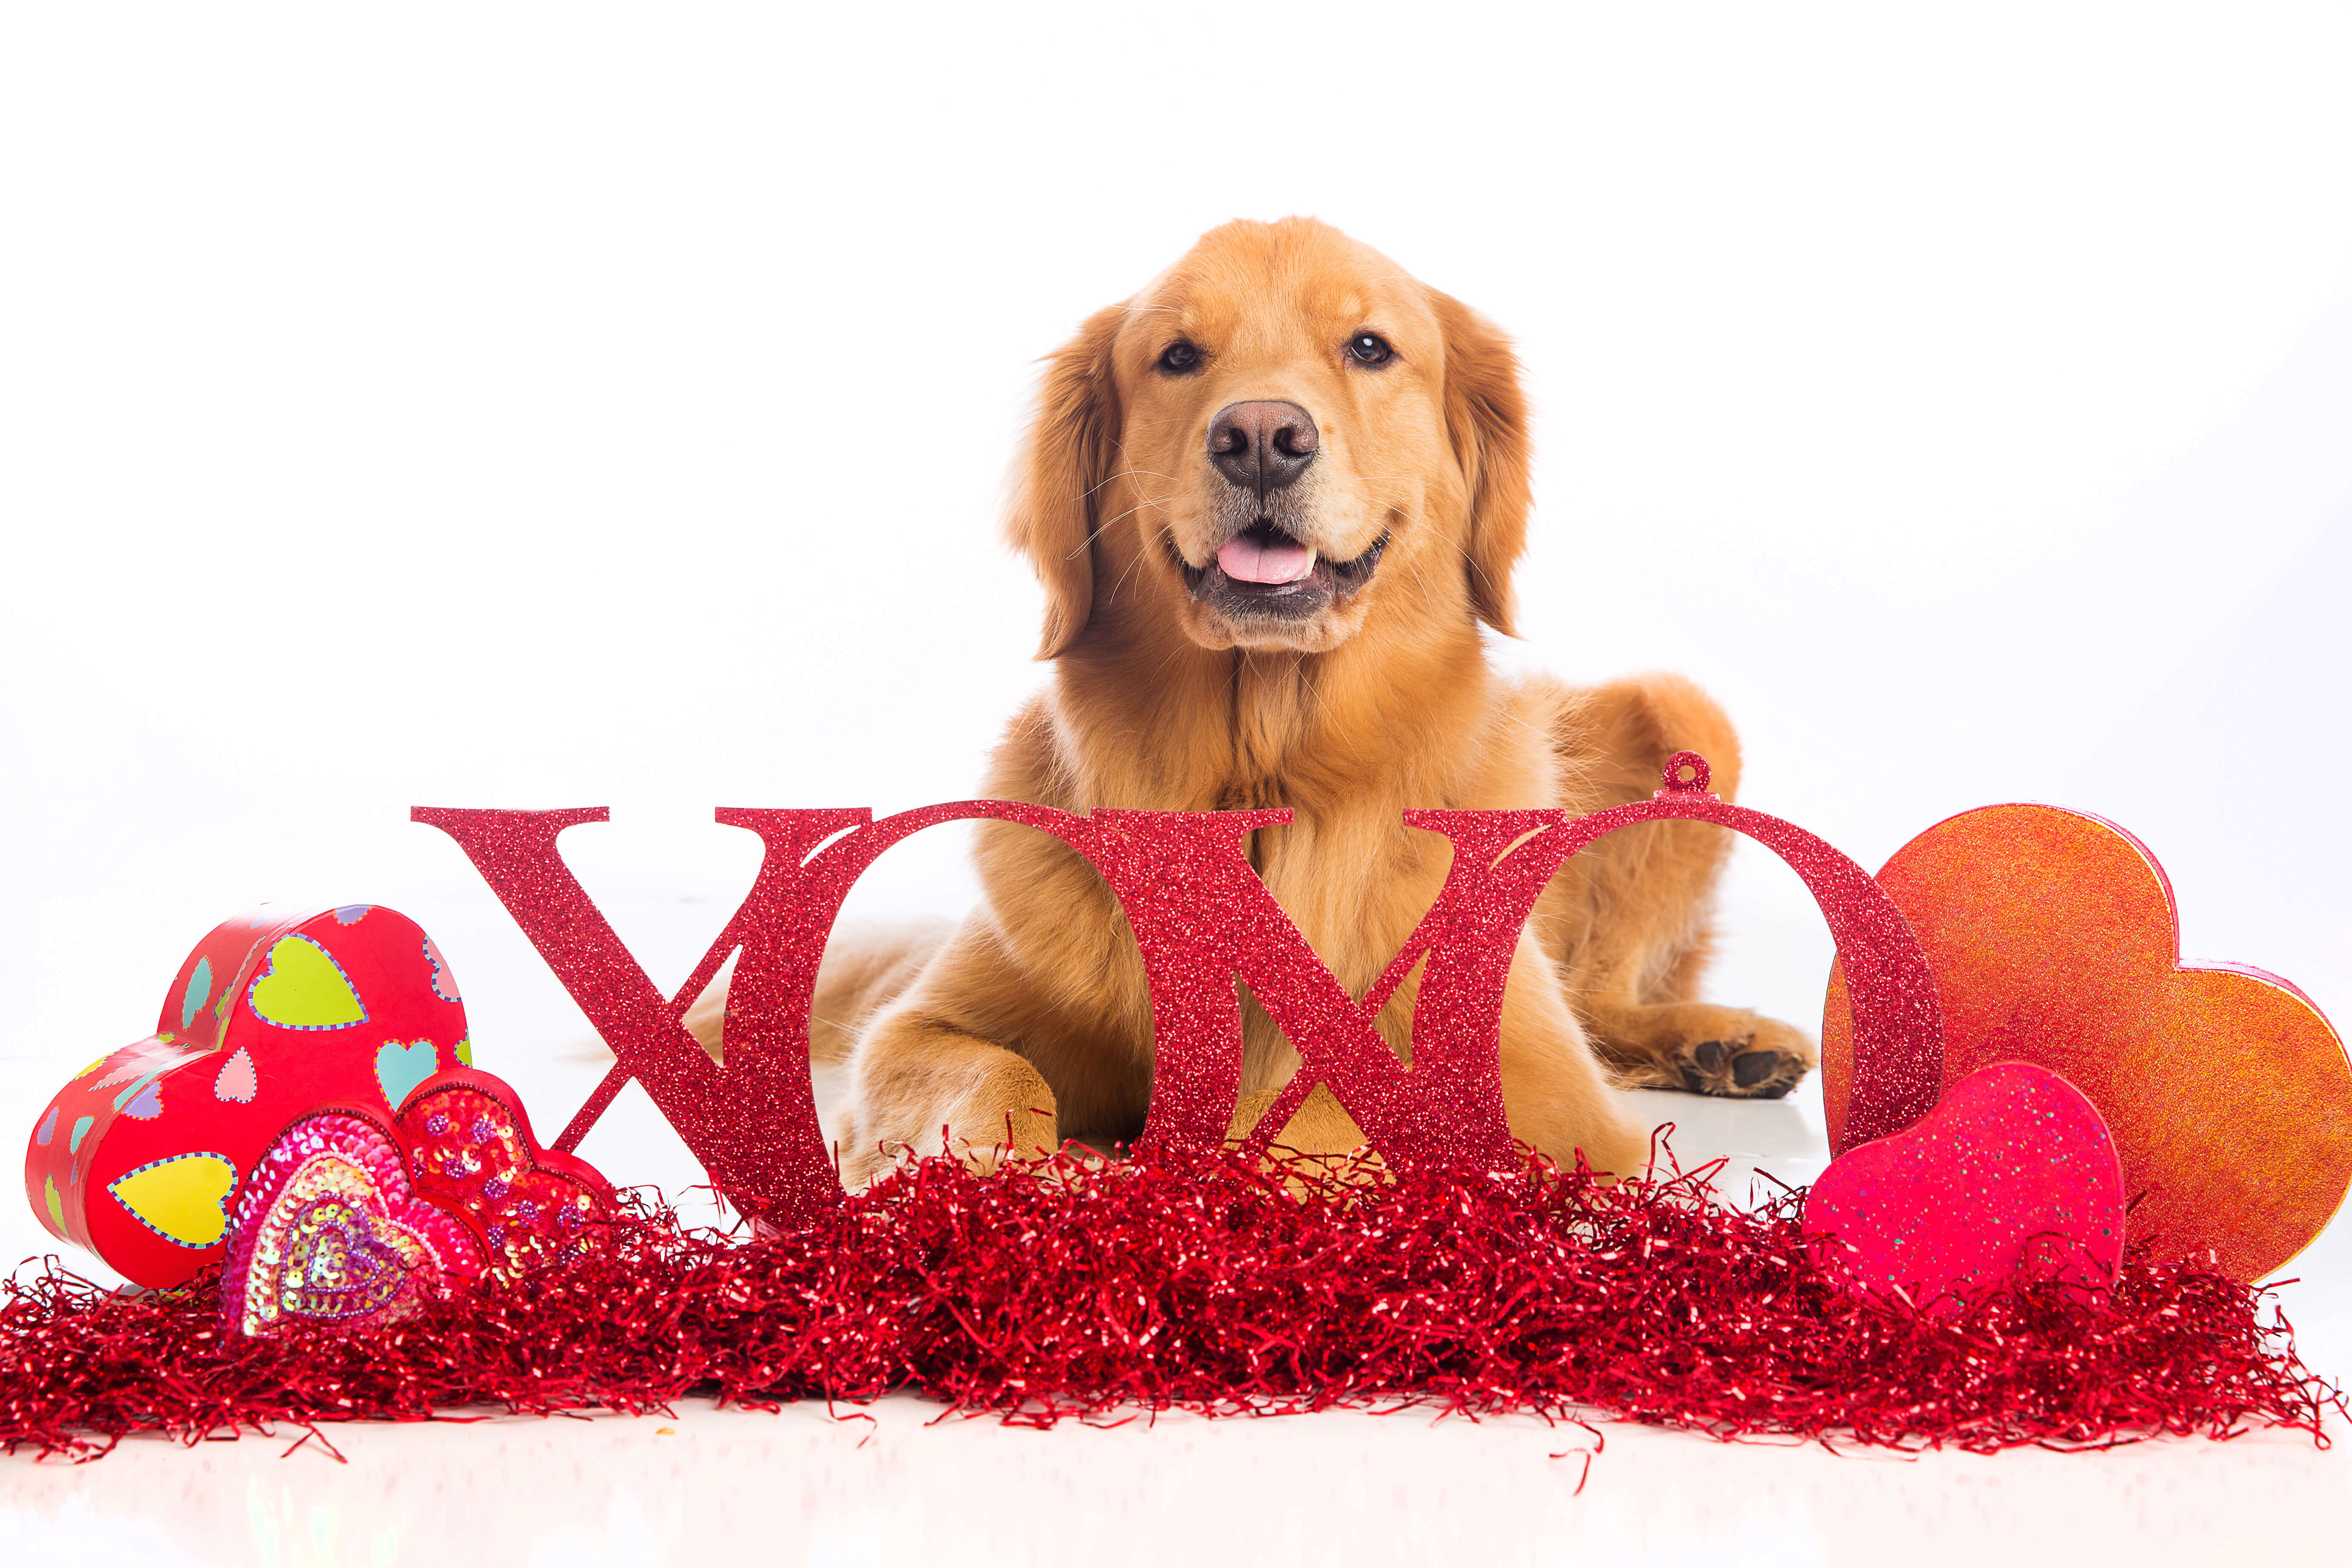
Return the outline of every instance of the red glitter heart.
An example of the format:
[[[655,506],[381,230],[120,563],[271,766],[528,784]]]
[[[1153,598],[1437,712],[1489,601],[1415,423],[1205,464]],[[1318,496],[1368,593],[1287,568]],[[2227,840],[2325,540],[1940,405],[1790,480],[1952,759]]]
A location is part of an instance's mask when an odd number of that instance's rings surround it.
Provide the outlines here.
[[[600,1217],[607,1213],[613,1192],[603,1175],[582,1158],[541,1148],[517,1092],[492,1074],[457,1068],[422,1083],[404,1102],[397,1121],[413,1147],[413,1176],[422,1196],[468,1220],[488,1241],[490,1268],[506,1277],[544,1263],[575,1260],[594,1244]]]
[[[2020,1276],[2104,1288],[2121,1264],[2125,1229],[2125,1195],[2116,1149],[2095,1107],[2061,1076],[2030,1064],[2011,1062],[1984,1068],[1951,1086],[1935,1110],[1910,1130],[1856,1147],[1836,1159],[1811,1188],[1805,1203],[1803,1226],[1825,1270],[1879,1293],[1902,1297],[1938,1316],[1957,1315],[1966,1297]]]

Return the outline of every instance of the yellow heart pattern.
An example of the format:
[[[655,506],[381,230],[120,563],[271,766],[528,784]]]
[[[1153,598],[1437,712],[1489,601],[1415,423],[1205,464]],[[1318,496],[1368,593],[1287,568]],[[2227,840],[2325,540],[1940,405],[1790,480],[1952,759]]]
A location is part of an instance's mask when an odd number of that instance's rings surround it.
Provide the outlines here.
[[[263,1021],[284,1028],[315,1030],[337,1029],[365,1022],[368,1016],[363,1004],[339,964],[321,946],[300,935],[282,936],[271,948],[264,971],[252,984],[249,994],[251,1010]]]
[[[236,1165],[220,1153],[202,1152],[176,1156],[141,1166],[111,1183],[108,1191],[143,1226],[174,1244],[193,1248],[209,1247],[220,1240],[227,1226],[227,1201],[238,1180]]]

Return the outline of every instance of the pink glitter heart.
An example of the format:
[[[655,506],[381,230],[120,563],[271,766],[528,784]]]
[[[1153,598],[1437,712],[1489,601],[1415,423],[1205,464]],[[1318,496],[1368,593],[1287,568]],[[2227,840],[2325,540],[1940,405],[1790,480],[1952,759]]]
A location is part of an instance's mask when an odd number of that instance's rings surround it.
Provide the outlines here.
[[[1966,1296],[2012,1278],[2061,1279],[2096,1289],[2112,1278],[2121,1260],[2125,1231],[2125,1194],[2116,1148],[2097,1109],[2062,1076],[2032,1064],[2004,1061],[1980,1069],[1951,1086],[1935,1109],[1908,1131],[1849,1149],[1816,1181],[1806,1202],[1803,1223],[1820,1261],[1860,1289],[1905,1299],[1938,1316],[1956,1312]]]

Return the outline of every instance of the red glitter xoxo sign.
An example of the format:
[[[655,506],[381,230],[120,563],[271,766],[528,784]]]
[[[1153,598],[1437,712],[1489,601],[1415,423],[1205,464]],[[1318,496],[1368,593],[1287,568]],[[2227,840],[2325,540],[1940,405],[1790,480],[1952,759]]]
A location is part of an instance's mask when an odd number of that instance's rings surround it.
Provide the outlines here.
[[[1276,1131],[1318,1083],[1326,1084],[1397,1170],[1500,1169],[1514,1163],[1499,1083],[1499,1019],[1511,952],[1539,893],[1568,858],[1608,832],[1640,822],[1680,817],[1728,826],[1770,847],[1805,879],[1831,925],[1853,1003],[1857,1074],[1839,1149],[1903,1131],[1935,1105],[1944,1050],[1936,988],[1902,913],[1860,867],[1811,833],[1710,795],[1706,761],[1688,752],[1673,758],[1653,799],[1574,818],[1560,811],[1409,811],[1405,821],[1453,842],[1453,868],[1438,899],[1367,996],[1349,997],[1255,874],[1246,858],[1246,834],[1289,821],[1287,811],[1199,813],[1097,810],[1083,816],[1017,802],[977,801],[932,805],[875,821],[867,809],[718,810],[717,820],[758,833],[767,848],[755,885],[683,987],[666,998],[641,970],[561,858],[556,839],[566,827],[608,819],[604,808],[534,812],[417,807],[412,816],[455,837],[616,1055],[616,1066],[554,1145],[573,1149],[628,1078],[637,1079],[730,1201],[771,1226],[808,1224],[843,1197],[816,1117],[808,1069],[810,1006],[824,944],[850,887],[882,851],[937,823],[992,817],[1049,832],[1086,858],[1111,888],[1136,934],[1150,984],[1154,1035],[1154,1092],[1139,1151],[1160,1154],[1221,1143],[1238,1097],[1244,1038],[1235,981],[1244,981],[1301,1054],[1302,1068],[1260,1125]],[[740,953],[728,998],[722,1067],[689,1036],[682,1018],[730,953]],[[1381,1040],[1370,1020],[1424,954],[1409,1068]]]
[[[1900,1446],[2101,1445],[2161,1429],[2231,1436],[2249,1421],[2320,1431],[2342,1395],[2295,1360],[2284,1321],[2259,1321],[2260,1290],[2126,1240],[2125,1166],[2093,1098],[2033,1061],[1995,1061],[1945,1084],[1944,1016],[1985,1010],[1966,963],[1930,962],[1895,896],[1813,835],[1709,795],[1705,761],[1682,752],[1652,799],[1601,812],[1408,812],[1406,821],[1451,843],[1449,879],[1378,983],[1355,997],[1323,965],[1248,865],[1246,836],[1286,813],[1059,812],[1013,802],[950,803],[875,821],[860,810],[721,810],[766,846],[755,885],[675,997],[646,978],[560,857],[560,833],[606,812],[415,811],[457,839],[615,1052],[617,1064],[551,1150],[540,1147],[511,1089],[467,1066],[431,1069],[438,1037],[383,1043],[369,1059],[391,1120],[347,1084],[235,1170],[218,1141],[148,1164],[197,1168],[239,1192],[222,1274],[203,1273],[194,1223],[231,1219],[211,1187],[140,1194],[183,1231],[169,1292],[123,1297],[58,1272],[0,1288],[0,1363],[21,1370],[0,1417],[0,1445],[89,1454],[137,1429],[195,1437],[260,1423],[414,1415],[487,1399],[526,1410],[655,1409],[690,1391],[745,1403],[873,1397],[898,1386],[1032,1426],[1124,1406],[1267,1414],[1404,1397],[1465,1410],[1601,1411],[1715,1433],[1775,1432]],[[1821,1180],[1748,1212],[1721,1203],[1707,1173],[1612,1178],[1559,1169],[1510,1142],[1500,1094],[1499,1020],[1510,955],[1540,891],[1570,857],[1614,828],[1665,817],[1710,822],[1753,837],[1784,858],[1816,895],[1840,951],[1846,1096]],[[926,826],[980,817],[1052,833],[1099,871],[1137,935],[1153,1005],[1154,1098],[1132,1158],[1074,1165],[1017,1157],[986,1176],[950,1156],[911,1161],[845,1194],[816,1120],[807,1060],[817,965],[845,893],[878,854]],[[262,1021],[298,1032],[391,1017],[403,987],[457,1005],[437,949],[392,911],[356,904],[291,921],[232,920],[190,954],[165,1019],[186,1027],[214,993],[202,970],[214,948]],[[570,1152],[634,1076],[762,1236],[687,1231],[659,1201],[614,1194]],[[1302,1066],[1247,1140],[1226,1143],[1244,1052],[1237,984],[1246,984],[1298,1050]],[[1327,1168],[1265,1147],[1316,1084],[1328,1084],[1375,1147]],[[202,1067],[208,1095],[173,1095],[226,1127],[288,1051]],[[47,1164],[104,1130],[53,1102],[28,1150],[28,1193],[55,1207]],[[731,952],[723,1065],[705,1054],[682,1020]],[[1370,1021],[1420,963],[1409,1067]],[[74,1079],[151,1071],[157,1037]],[[142,1129],[137,1080],[114,1106]],[[281,1331],[397,1324],[390,1334]],[[402,964],[362,973],[377,946]]]

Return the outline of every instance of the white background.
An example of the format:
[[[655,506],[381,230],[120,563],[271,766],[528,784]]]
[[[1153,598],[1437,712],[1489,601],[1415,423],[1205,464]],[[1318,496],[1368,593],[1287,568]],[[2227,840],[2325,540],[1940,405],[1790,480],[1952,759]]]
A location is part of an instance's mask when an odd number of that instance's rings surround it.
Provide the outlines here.
[[[2189,957],[2258,963],[2352,1019],[2352,833],[2343,820],[2352,483],[2352,23],[2337,6],[1548,9],[1188,6],[0,8],[0,1125],[26,1124],[65,1073],[146,1031],[181,953],[245,903],[391,902],[434,930],[467,982],[482,1060],[536,1097],[581,1076],[583,1026],[445,837],[405,821],[411,804],[613,806],[566,849],[659,981],[680,980],[751,876],[753,840],[709,820],[716,805],[907,806],[971,795],[995,731],[1033,681],[1037,590],[994,538],[996,498],[1040,355],[1229,216],[1321,216],[1516,334],[1538,411],[1538,515],[1510,660],[1583,678],[1668,666],[1709,685],[1743,726],[1747,802],[1823,834],[1869,867],[1950,812],[2020,797],[2095,809],[2137,831],[2172,873]],[[1718,994],[1814,1023],[1830,949],[1794,879],[1760,856],[1735,868]],[[945,831],[887,859],[858,897],[870,911],[962,908],[971,885]],[[2345,1274],[2301,1307],[2340,1317]],[[0,1231],[21,1257],[39,1237],[24,1215]]]

